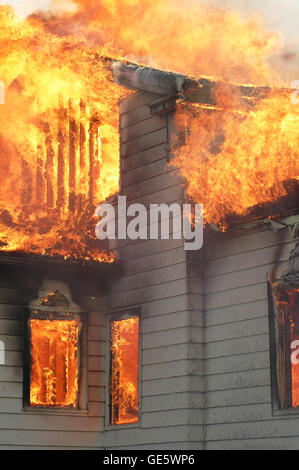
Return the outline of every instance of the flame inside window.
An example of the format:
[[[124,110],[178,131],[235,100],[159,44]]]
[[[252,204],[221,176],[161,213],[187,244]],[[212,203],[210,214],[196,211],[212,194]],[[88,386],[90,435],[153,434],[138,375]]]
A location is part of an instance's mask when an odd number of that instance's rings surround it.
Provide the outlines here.
[[[111,425],[134,423],[138,422],[138,386],[139,342],[139,316],[112,322],[111,325]]]
[[[278,316],[278,362],[277,366],[280,373],[281,393],[281,403],[283,408],[295,407],[299,407],[299,371],[298,354],[294,348],[294,342],[299,340],[299,289],[287,290],[289,289],[276,289],[276,297]]]
[[[30,403],[31,406],[45,407],[77,407],[78,385],[78,353],[79,331],[79,319],[64,320],[30,319],[29,323],[30,327],[31,345],[31,362]]]

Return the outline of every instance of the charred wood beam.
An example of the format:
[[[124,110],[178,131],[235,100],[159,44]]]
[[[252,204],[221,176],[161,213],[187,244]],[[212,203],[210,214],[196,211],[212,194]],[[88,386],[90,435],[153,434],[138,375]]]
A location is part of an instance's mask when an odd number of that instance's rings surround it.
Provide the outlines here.
[[[206,78],[193,78],[171,72],[164,71],[127,62],[119,61],[114,61],[108,58],[105,58],[113,73],[114,79],[116,83],[130,89],[143,91],[168,96],[175,96],[181,102],[185,101],[208,106],[216,106],[215,89],[220,86],[225,86],[228,91],[240,97],[239,103],[241,107],[253,105],[258,101],[266,98],[273,88],[269,87],[235,85],[220,80],[218,81]],[[276,89],[279,93],[283,92],[290,93],[289,89]]]

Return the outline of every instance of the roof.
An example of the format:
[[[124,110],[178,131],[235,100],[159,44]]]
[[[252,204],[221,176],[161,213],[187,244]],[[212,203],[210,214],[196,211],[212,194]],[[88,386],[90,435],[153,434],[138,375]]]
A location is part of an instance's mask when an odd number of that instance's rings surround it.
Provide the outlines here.
[[[213,91],[216,85],[222,84],[231,89],[232,93],[236,91],[242,99],[244,104],[253,103],[267,96],[271,89],[270,87],[266,87],[244,86],[236,85],[219,80],[219,81],[203,77],[193,78],[172,72],[164,71],[149,67],[131,63],[118,61],[113,61],[112,66],[115,82],[129,89],[143,91],[168,96],[179,96],[182,100],[205,105],[217,105],[216,101],[213,95]]]

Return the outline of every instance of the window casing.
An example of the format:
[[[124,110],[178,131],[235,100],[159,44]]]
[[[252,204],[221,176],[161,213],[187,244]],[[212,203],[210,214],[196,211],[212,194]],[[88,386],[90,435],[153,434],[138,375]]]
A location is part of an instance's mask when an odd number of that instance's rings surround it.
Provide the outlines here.
[[[137,315],[124,315],[113,318],[110,322],[110,339],[109,343],[110,357],[109,399],[109,426],[126,425],[133,425],[139,422],[139,394],[140,390],[139,379],[140,347],[140,317]]]
[[[299,411],[299,365],[297,358],[299,359],[299,349],[296,355],[296,350],[299,346],[299,288],[295,285],[289,285],[281,281],[272,286],[271,312],[270,323],[272,326],[272,375],[277,393],[278,408],[283,409],[288,409],[295,408]],[[298,344],[294,343],[298,340]]]
[[[41,309],[30,310],[25,326],[24,380],[24,407],[32,409],[73,410],[87,410],[87,378],[86,313],[68,312],[65,305],[52,305],[47,300],[43,300]]]

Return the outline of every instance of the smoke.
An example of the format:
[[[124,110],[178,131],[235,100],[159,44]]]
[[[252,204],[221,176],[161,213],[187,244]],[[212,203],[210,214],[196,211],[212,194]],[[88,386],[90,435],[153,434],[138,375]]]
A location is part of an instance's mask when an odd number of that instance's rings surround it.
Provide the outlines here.
[[[17,15],[22,19],[24,19],[30,15],[37,12],[51,12],[52,14],[59,15],[69,12],[70,13],[75,11],[76,7],[72,1],[68,0],[0,0],[0,6],[9,5],[13,7]]]

